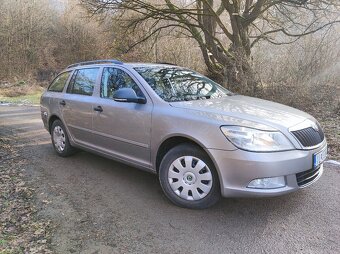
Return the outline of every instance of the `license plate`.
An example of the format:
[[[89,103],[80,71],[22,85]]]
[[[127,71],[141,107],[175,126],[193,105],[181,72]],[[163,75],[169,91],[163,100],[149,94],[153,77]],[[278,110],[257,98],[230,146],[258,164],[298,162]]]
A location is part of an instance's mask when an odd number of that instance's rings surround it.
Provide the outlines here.
[[[326,147],[322,149],[322,150],[315,154],[313,154],[313,168],[317,168],[318,167],[323,163],[327,156],[327,145]]]

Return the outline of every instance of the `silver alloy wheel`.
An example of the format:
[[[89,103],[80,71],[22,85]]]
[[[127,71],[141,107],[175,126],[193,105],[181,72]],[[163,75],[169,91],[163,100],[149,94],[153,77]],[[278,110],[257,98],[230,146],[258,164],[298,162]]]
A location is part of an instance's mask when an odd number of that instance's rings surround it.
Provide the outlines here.
[[[199,200],[205,197],[210,191],[212,187],[213,180],[211,171],[207,165],[200,159],[192,156],[184,156],[176,159],[170,166],[168,172],[168,181],[172,190],[180,197],[186,200]]]
[[[65,140],[66,140],[64,131],[63,130],[60,126],[55,126],[54,130],[53,131],[53,137],[54,145],[58,152],[63,152],[65,148]]]

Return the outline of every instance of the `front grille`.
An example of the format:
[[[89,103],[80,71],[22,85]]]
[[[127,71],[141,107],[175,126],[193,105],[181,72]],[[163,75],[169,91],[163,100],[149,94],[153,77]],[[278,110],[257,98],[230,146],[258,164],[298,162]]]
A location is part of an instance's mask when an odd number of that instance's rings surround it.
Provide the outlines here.
[[[314,169],[312,169],[298,173],[296,175],[297,183],[299,187],[303,187],[314,181],[319,175],[320,171],[320,165],[318,168]]]
[[[324,134],[319,124],[317,124],[318,128],[318,130],[313,129],[315,128],[309,127],[304,129],[293,131],[292,132],[293,134],[299,141],[304,147],[311,147],[320,144],[324,139]]]

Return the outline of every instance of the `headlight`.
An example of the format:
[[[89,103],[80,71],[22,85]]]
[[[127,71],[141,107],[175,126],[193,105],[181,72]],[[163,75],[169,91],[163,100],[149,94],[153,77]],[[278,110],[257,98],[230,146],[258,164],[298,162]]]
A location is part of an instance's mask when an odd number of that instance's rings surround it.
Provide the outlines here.
[[[264,131],[250,128],[246,127],[236,126],[222,126],[221,129],[224,135],[238,148],[250,151],[260,152],[277,151],[290,150],[294,149],[293,145],[290,142],[281,132],[277,131]]]

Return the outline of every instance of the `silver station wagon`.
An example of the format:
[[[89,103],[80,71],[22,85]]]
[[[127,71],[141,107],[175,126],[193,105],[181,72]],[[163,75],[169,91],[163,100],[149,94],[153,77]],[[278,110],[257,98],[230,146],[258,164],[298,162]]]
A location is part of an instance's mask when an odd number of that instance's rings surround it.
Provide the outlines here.
[[[201,74],[188,69],[168,64],[125,63],[115,60],[98,60],[70,65],[56,77],[41,98],[41,116],[46,129],[50,132],[53,145],[57,154],[63,157],[73,154],[76,148],[85,150],[158,174],[161,187],[168,198],[176,205],[189,208],[206,208],[216,203],[222,197],[266,197],[284,194],[306,187],[319,179],[323,171],[323,163],[327,154],[327,143],[322,129],[317,121],[308,114],[293,108],[269,101],[234,94]]]

